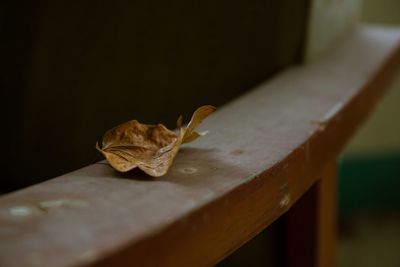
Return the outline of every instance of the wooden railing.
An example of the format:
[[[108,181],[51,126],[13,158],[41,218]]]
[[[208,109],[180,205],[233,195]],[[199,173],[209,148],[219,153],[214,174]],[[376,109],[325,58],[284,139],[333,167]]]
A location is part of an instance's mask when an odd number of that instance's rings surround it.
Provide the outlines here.
[[[139,172],[120,175],[102,162],[4,196],[0,197],[0,267],[39,266],[210,266],[221,260],[265,228],[284,213],[288,214],[287,245],[288,265],[293,266],[334,266],[335,228],[335,161],[347,141],[371,111],[400,64],[400,30],[371,27],[363,27],[351,33],[317,60],[288,70],[231,103],[221,108],[201,126],[211,132],[205,137],[183,148],[169,173],[162,178],[150,178]]]

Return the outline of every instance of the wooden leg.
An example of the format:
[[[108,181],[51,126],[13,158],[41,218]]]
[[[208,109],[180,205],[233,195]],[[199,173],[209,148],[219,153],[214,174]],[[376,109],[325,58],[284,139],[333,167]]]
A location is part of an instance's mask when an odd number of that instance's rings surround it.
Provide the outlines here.
[[[321,173],[318,182],[304,195],[299,200],[286,214],[286,231],[287,253],[286,262],[289,267],[301,266],[314,267],[334,267],[336,264],[335,258],[336,244],[336,203],[337,199],[336,182],[336,162],[332,162],[325,167]]]

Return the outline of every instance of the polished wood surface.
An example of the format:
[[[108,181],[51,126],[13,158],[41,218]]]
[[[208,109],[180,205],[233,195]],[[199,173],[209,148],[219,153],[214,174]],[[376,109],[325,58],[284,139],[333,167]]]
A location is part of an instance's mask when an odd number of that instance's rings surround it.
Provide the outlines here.
[[[317,60],[288,70],[220,109],[202,125],[202,129],[211,131],[208,135],[182,149],[169,173],[155,180],[139,172],[119,174],[102,162],[1,197],[0,202],[0,265],[9,267],[38,266],[211,266],[228,255],[289,210],[298,199],[319,179],[324,167],[336,158],[345,144],[372,109],[400,64],[400,30],[370,27],[365,27],[350,33]],[[327,253],[323,248],[319,253],[323,256]]]

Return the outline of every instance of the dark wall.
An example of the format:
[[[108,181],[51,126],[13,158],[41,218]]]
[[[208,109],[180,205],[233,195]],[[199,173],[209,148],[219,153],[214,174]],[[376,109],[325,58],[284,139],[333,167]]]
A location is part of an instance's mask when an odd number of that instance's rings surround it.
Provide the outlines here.
[[[2,122],[3,150],[2,156],[3,190],[10,190],[59,175],[90,163],[97,154],[93,146],[106,129],[124,121],[135,118],[148,123],[164,122],[171,127],[179,114],[189,115],[198,106],[204,104],[220,105],[237,96],[283,68],[300,60],[305,27],[307,5],[306,0],[297,1],[283,0],[216,1],[212,0],[194,1],[175,0],[167,1],[144,0],[140,1],[19,1],[3,1],[1,5],[1,68]]]

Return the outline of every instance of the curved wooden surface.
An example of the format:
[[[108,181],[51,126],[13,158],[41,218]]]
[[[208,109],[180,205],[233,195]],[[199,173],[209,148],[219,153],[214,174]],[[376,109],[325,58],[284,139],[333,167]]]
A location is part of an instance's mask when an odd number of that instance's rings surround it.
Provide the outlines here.
[[[351,33],[316,61],[288,70],[220,109],[202,124],[202,129],[211,131],[207,136],[183,148],[168,175],[152,180],[138,171],[122,175],[117,173],[104,163],[98,163],[37,185],[0,197],[0,265],[9,267],[34,266],[208,266],[216,263],[265,228],[286,211],[319,179],[318,175],[327,163],[337,157],[346,142],[372,109],[400,64],[400,30],[371,27],[363,27]]]

